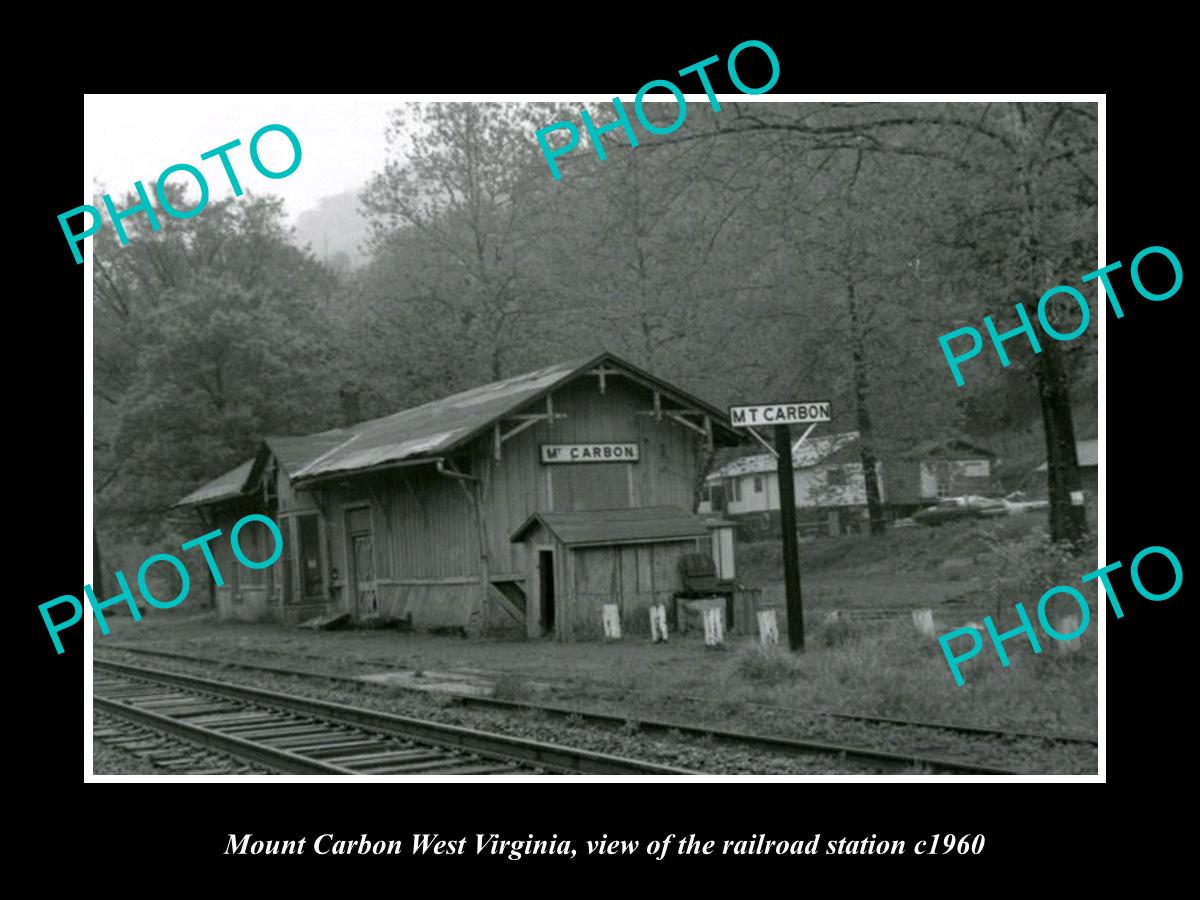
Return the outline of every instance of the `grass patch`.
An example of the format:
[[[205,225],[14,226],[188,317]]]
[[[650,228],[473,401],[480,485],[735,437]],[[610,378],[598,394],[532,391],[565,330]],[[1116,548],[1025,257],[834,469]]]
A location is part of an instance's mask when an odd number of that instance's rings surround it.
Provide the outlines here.
[[[843,647],[860,639],[863,634],[863,626],[855,623],[844,617],[839,616],[822,622],[814,631],[811,641],[818,647],[829,648]]]
[[[735,656],[734,671],[738,677],[747,681],[763,683],[775,683],[789,681],[800,674],[801,667],[799,658],[786,649],[776,645],[751,644],[741,648]]]

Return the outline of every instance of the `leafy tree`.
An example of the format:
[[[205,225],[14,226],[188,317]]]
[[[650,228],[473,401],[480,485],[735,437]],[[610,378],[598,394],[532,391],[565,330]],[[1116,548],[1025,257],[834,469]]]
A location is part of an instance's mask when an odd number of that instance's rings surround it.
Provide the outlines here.
[[[336,423],[337,399],[330,385],[346,356],[336,327],[332,327],[334,276],[293,245],[283,224],[281,202],[272,197],[246,196],[214,203],[193,219],[174,220],[160,213],[161,231],[153,232],[144,216],[129,220],[130,244],[122,249],[109,229],[96,234],[94,295],[96,488],[99,517],[112,527],[156,541],[164,532],[166,511],[186,490],[244,460],[264,434],[318,431]],[[190,205],[178,196],[171,203],[182,209]]]

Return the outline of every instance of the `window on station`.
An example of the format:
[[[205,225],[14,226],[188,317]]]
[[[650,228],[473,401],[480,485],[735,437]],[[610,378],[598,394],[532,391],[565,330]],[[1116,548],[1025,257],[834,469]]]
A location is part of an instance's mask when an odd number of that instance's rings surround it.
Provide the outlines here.
[[[269,553],[264,551],[264,537],[271,538],[263,523],[251,522],[241,529],[238,534],[238,545],[245,557],[253,561],[264,560]],[[239,587],[257,588],[263,586],[266,581],[266,570],[250,568],[239,564],[238,569],[238,581]]]
[[[763,491],[763,478],[760,476],[754,476],[753,483],[753,492],[760,495]]]
[[[321,600],[323,586],[319,518],[317,514],[305,514],[297,517],[299,540],[300,584],[302,588],[302,598],[308,600]]]

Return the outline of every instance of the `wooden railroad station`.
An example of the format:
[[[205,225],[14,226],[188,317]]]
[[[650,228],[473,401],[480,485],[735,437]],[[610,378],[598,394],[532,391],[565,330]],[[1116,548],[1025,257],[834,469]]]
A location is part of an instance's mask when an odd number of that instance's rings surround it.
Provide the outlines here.
[[[236,619],[276,618],[289,624],[343,612],[358,620],[404,621],[421,630],[454,629],[470,635],[505,633],[573,640],[598,636],[601,603],[616,603],[634,631],[643,630],[649,605],[667,600],[681,587],[678,558],[711,547],[709,527],[692,511],[708,451],[745,442],[744,436],[729,426],[722,411],[608,353],[491,383],[382,418],[312,435],[263,438],[255,457],[192,492],[177,505],[195,510],[209,527],[227,531],[245,513],[260,512],[280,523],[285,548],[280,562],[259,572],[234,564],[227,542],[213,543],[226,584],[214,589],[219,616]],[[243,551],[253,559],[270,555],[269,536],[264,528],[245,528],[240,536]]]

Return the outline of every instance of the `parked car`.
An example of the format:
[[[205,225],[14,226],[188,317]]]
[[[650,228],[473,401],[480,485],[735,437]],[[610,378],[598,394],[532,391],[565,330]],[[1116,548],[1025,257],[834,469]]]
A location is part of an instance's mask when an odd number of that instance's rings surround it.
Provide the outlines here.
[[[1005,496],[1004,500],[1008,514],[1013,515],[1049,508],[1049,501],[1044,499],[1030,500],[1024,491],[1018,490]]]
[[[1034,500],[1030,501],[1022,500],[1012,500],[1005,498],[1004,502],[1008,514],[1013,515],[1049,508],[1049,500]]]
[[[959,519],[988,517],[1008,514],[1008,509],[1005,501],[976,495],[967,495],[958,497],[945,498],[934,506],[919,511],[911,517],[917,522],[926,525],[938,525]]]

